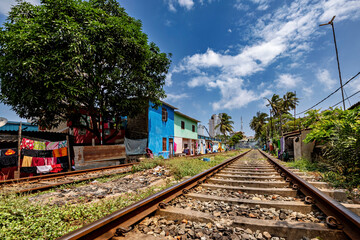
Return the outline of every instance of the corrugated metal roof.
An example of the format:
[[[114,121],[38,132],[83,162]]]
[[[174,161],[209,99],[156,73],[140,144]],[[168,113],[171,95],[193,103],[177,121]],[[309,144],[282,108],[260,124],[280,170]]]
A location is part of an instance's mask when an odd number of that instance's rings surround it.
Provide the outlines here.
[[[4,126],[0,127],[0,131],[18,131],[20,124],[20,122],[8,121]],[[33,125],[29,123],[22,123],[22,131],[38,131],[38,127],[37,125]]]

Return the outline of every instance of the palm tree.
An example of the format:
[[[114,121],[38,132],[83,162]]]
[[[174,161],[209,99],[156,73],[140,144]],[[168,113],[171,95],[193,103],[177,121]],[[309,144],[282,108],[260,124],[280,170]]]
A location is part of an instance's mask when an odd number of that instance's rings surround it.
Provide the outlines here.
[[[291,110],[295,108],[297,104],[298,102],[299,104],[299,99],[297,98],[295,93],[293,92],[287,92],[283,97],[283,105],[284,109],[286,112]]]
[[[255,132],[255,138],[257,139],[261,136],[261,132],[263,128],[263,127],[266,123],[268,115],[265,113],[261,112],[257,112],[256,116],[253,117],[250,123],[250,128],[254,130]]]
[[[231,125],[235,123],[231,120],[232,118],[232,117],[225,113],[219,113],[220,123],[215,126],[215,129],[220,128],[220,132],[225,136],[225,141],[226,139],[226,133],[230,133],[233,132],[233,126]]]
[[[273,114],[274,112],[274,117],[279,117],[280,119],[280,126],[279,131],[280,129],[280,133],[282,136],[282,131],[281,127],[282,121],[282,116],[284,103],[283,99],[278,96],[280,95],[274,94],[273,95],[271,98],[272,99],[265,98],[269,103],[265,106],[271,107]]]
[[[279,117],[280,122],[279,131],[280,136],[282,136],[283,132],[282,130],[283,114],[289,114],[289,111],[295,108],[299,100],[294,92],[288,92],[282,97],[284,98],[280,98],[278,94],[274,94],[270,100],[266,98],[269,103],[265,106],[271,107],[275,117]]]

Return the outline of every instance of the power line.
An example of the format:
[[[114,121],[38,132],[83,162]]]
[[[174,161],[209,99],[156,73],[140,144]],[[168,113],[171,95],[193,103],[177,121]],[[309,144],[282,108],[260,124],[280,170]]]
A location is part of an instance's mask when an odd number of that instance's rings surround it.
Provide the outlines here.
[[[343,100],[347,100],[357,94],[360,93],[360,90],[356,92],[350,96]],[[332,108],[336,106],[341,103],[343,102],[341,101],[331,107]]]
[[[340,87],[338,88],[333,92],[323,99],[313,106],[304,111],[301,112],[296,114],[297,115],[303,114],[304,113],[310,110],[318,105],[323,102],[334,94],[342,88]],[[351,81],[357,77],[360,73],[359,71],[356,75],[351,78],[345,83],[341,86],[343,87],[349,83]]]

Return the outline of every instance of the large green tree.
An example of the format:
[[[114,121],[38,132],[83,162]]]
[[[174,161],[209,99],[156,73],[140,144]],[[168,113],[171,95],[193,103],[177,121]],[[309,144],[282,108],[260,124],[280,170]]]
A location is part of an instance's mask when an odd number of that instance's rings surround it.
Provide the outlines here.
[[[0,59],[1,101],[10,106],[22,118],[34,119],[38,124],[47,128],[56,126],[63,121],[72,121],[73,126],[85,128],[100,137],[99,127],[100,115],[104,118],[113,118],[118,124],[121,116],[134,116],[150,102],[160,105],[159,99],[166,96],[163,88],[170,63],[169,55],[162,53],[154,43],[148,43],[147,35],[142,32],[142,23],[129,16],[116,0],[41,0],[41,4],[37,6],[21,1],[12,8],[0,34]],[[84,109],[91,119],[79,113]]]

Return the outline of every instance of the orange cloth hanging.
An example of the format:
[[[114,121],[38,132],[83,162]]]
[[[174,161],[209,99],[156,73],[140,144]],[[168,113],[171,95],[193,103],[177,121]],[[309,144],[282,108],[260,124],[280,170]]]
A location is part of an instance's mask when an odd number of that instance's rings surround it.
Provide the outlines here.
[[[53,152],[53,157],[63,157],[68,155],[67,153],[67,149],[65,146],[64,148],[54,149]]]

